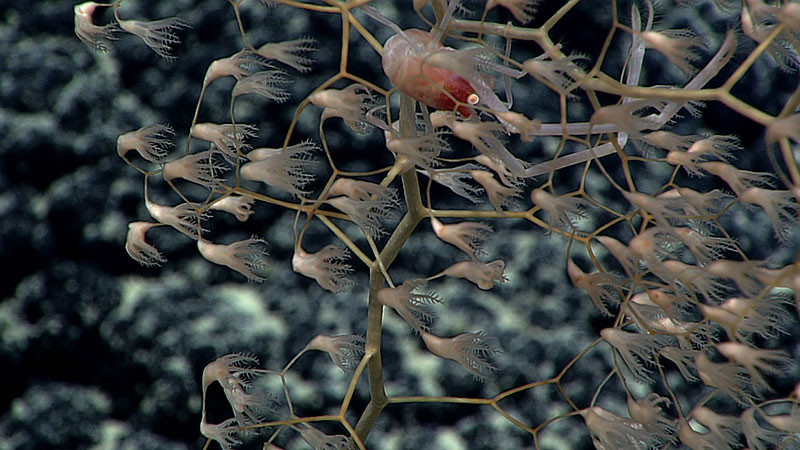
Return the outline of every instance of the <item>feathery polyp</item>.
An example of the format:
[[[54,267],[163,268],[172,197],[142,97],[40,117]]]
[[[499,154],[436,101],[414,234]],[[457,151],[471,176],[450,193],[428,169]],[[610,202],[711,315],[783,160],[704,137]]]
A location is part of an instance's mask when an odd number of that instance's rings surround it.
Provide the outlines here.
[[[251,94],[256,94],[277,102],[282,103],[288,100],[290,96],[289,92],[285,88],[290,82],[285,72],[282,70],[271,68],[267,70],[262,70],[240,79],[236,82],[231,92],[231,97],[234,99],[242,95]]]
[[[676,190],[678,195],[687,205],[683,207],[687,215],[694,215],[703,218],[712,218],[721,212],[725,204],[734,198],[733,196],[718,189],[713,190],[706,193],[701,193],[688,187],[680,187],[675,190],[662,194],[663,196]]]
[[[719,442],[718,436],[711,433],[702,433],[695,431],[685,419],[679,419],[678,436],[682,444],[691,449],[697,449],[708,450],[720,448],[724,448],[725,443]]]
[[[625,103],[604,106],[596,110],[592,115],[589,123],[593,125],[604,124],[616,125],[623,131],[633,138],[640,139],[643,131],[650,130],[657,130],[662,126],[653,114],[654,110],[660,110],[664,103],[660,100],[645,99],[641,100],[636,100]],[[652,114],[643,115],[649,112]]]
[[[211,424],[206,421],[205,416],[205,411],[204,409],[200,429],[201,434],[206,438],[217,442],[223,450],[230,450],[242,443],[242,440],[236,437],[238,431],[238,423],[236,419],[232,418],[226,420],[218,424]]]
[[[303,53],[316,51],[316,40],[310,37],[303,37],[298,39],[286,41],[266,43],[257,49],[257,54],[264,58],[278,61],[292,68],[301,73],[305,73],[311,70],[312,59],[303,55]]]
[[[533,203],[547,212],[549,225],[553,228],[559,228],[568,231],[575,231],[576,227],[574,221],[575,218],[585,218],[586,214],[583,210],[588,203],[580,197],[556,196],[549,194],[544,188],[537,188],[532,191],[530,196]]]
[[[706,48],[706,45],[702,37],[697,36],[690,30],[684,29],[682,30],[667,30],[657,31],[649,30],[638,33],[640,38],[646,43],[646,47],[655,49],[669,60],[683,72],[687,75],[693,74],[697,69],[690,64],[700,59],[700,54],[697,52]]]
[[[327,203],[343,212],[357,225],[367,234],[375,240],[386,233],[382,226],[382,220],[389,219],[392,215],[393,204],[387,203],[384,199],[368,200],[354,200],[346,196],[340,196],[326,200]]]
[[[749,187],[771,185],[772,174],[764,172],[757,172],[741,170],[729,164],[718,161],[713,161],[709,162],[704,162],[699,164],[700,168],[720,178],[727,183],[736,195],[742,195]]]
[[[346,335],[332,336],[320,334],[314,337],[306,346],[306,350],[315,350],[327,352],[336,366],[346,373],[352,372],[358,364],[364,352],[365,338],[355,335]]]
[[[714,306],[703,304],[698,304],[697,307],[704,319],[715,322],[725,328],[729,338],[733,338],[738,335],[745,335],[750,331],[749,322],[746,318],[742,317],[741,321],[737,314],[719,306]]]
[[[542,80],[549,84],[551,88],[556,89],[559,93],[568,97],[575,96],[571,92],[574,88],[575,82],[574,75],[583,75],[583,70],[578,64],[578,62],[588,60],[585,56],[578,54],[571,55],[557,60],[551,60],[549,53],[545,53],[537,57],[527,60],[522,64],[525,71],[535,78]]]
[[[390,208],[399,207],[401,204],[396,189],[384,187],[379,184],[366,181],[340,177],[331,186],[329,192],[332,195],[343,195],[353,200],[361,201],[382,200]]]
[[[745,368],[738,364],[730,362],[713,362],[701,351],[695,355],[694,364],[698,374],[703,383],[710,387],[719,389],[720,392],[730,397],[742,405],[747,405],[752,397],[751,393],[745,390],[748,385],[748,381],[747,372]]]
[[[788,116],[776,119],[767,127],[766,134],[766,140],[768,144],[770,144],[782,139],[787,138],[794,140],[796,142],[800,142],[800,113],[796,113]]]
[[[452,224],[444,225],[436,217],[431,217],[431,222],[434,232],[439,239],[456,247],[474,259],[480,254],[484,253],[483,246],[483,242],[487,239],[487,235],[491,233],[492,229],[488,224],[477,222],[461,222]]]
[[[768,295],[763,297],[750,298],[734,297],[728,298],[718,306],[699,304],[698,308],[704,318],[718,323],[725,329],[731,339],[735,337],[742,338],[749,338],[752,334],[757,334],[765,339],[774,338],[781,334],[785,335],[786,331],[782,323],[785,317],[784,307],[787,300],[781,297]]]
[[[251,393],[252,387],[252,379],[266,372],[257,367],[258,359],[252,355],[237,353],[225,355],[206,365],[202,375],[203,403],[203,411],[205,415],[206,393],[208,388],[213,382],[218,382],[222,388],[226,398],[231,407],[236,419],[240,425],[252,424],[260,422],[262,412],[269,408],[268,396]],[[209,431],[221,431],[218,429]]]
[[[468,280],[476,285],[483,290],[491,289],[495,283],[501,284],[508,280],[503,273],[505,265],[504,260],[497,260],[487,263],[471,260],[467,261],[462,261],[452,265],[445,269],[443,273],[448,276],[456,278],[463,278]]]
[[[245,49],[238,52],[228,57],[215,60],[208,67],[204,80],[204,87],[208,86],[211,82],[221,77],[232,76],[237,80],[241,79],[270,66],[268,63],[251,52]]]
[[[472,178],[467,171],[479,168],[479,166],[472,164],[466,164],[455,167],[450,170],[439,170],[430,172],[431,179],[436,182],[448,188],[454,193],[476,204],[482,202],[485,190],[468,181]]]
[[[512,111],[506,111],[504,112],[495,112],[495,114],[503,124],[507,132],[517,134],[522,142],[532,142],[537,134],[541,129],[541,121],[537,119],[531,119],[520,113]]]
[[[695,336],[692,332],[701,329],[696,322],[687,322],[672,318],[665,315],[665,311],[660,307],[651,302],[646,292],[641,292],[632,296],[629,301],[624,304],[623,308],[626,313],[640,328],[649,332],[662,332],[671,334],[688,336],[694,342]],[[697,344],[702,345],[706,341],[700,340]]]
[[[637,261],[632,254],[626,245],[611,236],[600,235],[595,237],[617,260],[625,272],[629,277],[632,276],[639,271]]]
[[[690,188],[681,187],[664,192],[658,195],[657,198],[662,199],[673,199],[675,203],[669,202],[673,205],[678,207],[677,214],[674,218],[680,222],[685,222],[702,232],[709,233],[713,231],[718,227],[718,223],[711,221],[722,211],[724,206],[733,199],[733,196],[719,189],[716,189],[706,193],[700,193]]]
[[[619,416],[598,406],[593,406],[580,411],[596,449],[606,450],[636,448],[660,448],[663,443],[658,435],[647,430],[638,422],[632,419]]]
[[[255,200],[251,197],[247,196],[229,195],[216,201],[210,205],[210,209],[224,211],[229,213],[235,215],[238,220],[243,222],[247,220],[254,212],[251,208]]]
[[[438,131],[419,136],[411,137],[396,137],[388,132],[385,133],[386,141],[386,147],[396,155],[401,155],[407,158],[412,163],[420,168],[427,169],[440,165],[436,158],[444,151],[451,150],[448,144],[443,138],[444,132]]]
[[[223,182],[218,176],[229,168],[214,160],[213,151],[208,150],[199,153],[187,155],[169,162],[164,165],[162,172],[163,179],[169,181],[180,178],[207,188],[212,189]]]
[[[717,277],[732,280],[740,291],[746,296],[755,296],[760,292],[763,287],[758,279],[758,274],[763,263],[752,261],[737,261],[725,259],[721,259],[713,262],[705,267],[706,270]]]
[[[695,258],[698,264],[706,265],[722,257],[725,251],[736,251],[736,246],[734,241],[726,237],[721,237],[707,236],[696,231],[688,227],[674,227],[672,230],[675,236],[678,237]]]
[[[74,31],[81,41],[94,51],[99,52],[108,52],[110,41],[115,40],[114,32],[120,31],[118,26],[113,23],[101,26],[93,24],[93,17],[95,10],[99,7],[108,7],[112,4],[100,4],[89,1],[74,6]]]
[[[252,281],[260,282],[265,280],[263,272],[266,267],[268,253],[266,249],[267,245],[263,239],[252,237],[251,238],[229,244],[215,244],[200,238],[197,242],[198,250],[205,259],[216,264],[226,266],[240,273]]]
[[[650,227],[633,237],[629,242],[628,247],[633,255],[645,262],[651,270],[659,271],[662,259],[670,257],[678,247],[679,241],[672,231],[672,228],[667,226]]]
[[[197,239],[200,231],[200,220],[209,216],[204,212],[198,212],[198,205],[189,203],[184,203],[174,206],[166,206],[157,204],[146,198],[145,205],[152,218],[165,225],[169,225],[193,239]]]
[[[352,448],[347,437],[343,435],[329,435],[313,427],[307,425],[299,430],[302,439],[314,449],[330,449],[335,450]]]
[[[498,212],[502,212],[506,208],[512,208],[515,204],[514,199],[521,197],[521,189],[517,187],[507,187],[498,182],[490,172],[482,170],[471,170],[470,174],[474,180],[480,184],[486,191],[489,201]]]
[[[791,414],[768,415],[764,415],[765,420],[772,426],[781,431],[789,433],[800,433],[800,414],[796,408],[793,408]]]
[[[119,26],[125,31],[138,37],[157,54],[162,57],[169,60],[174,59],[171,46],[180,42],[175,32],[180,29],[189,27],[189,24],[178,18],[175,17],[152,21],[119,20]]]
[[[796,33],[800,33],[800,4],[794,3],[786,3],[776,9],[776,16],[780,23],[791,29]]]
[[[455,136],[472,144],[475,149],[482,154],[494,159],[501,163],[513,174],[517,176],[524,176],[525,170],[525,163],[514,156],[506,147],[498,135],[506,133],[506,129],[504,125],[498,122],[474,120],[455,120],[455,116],[450,116],[452,117],[447,124]]]
[[[742,150],[738,137],[731,135],[715,135],[695,141],[687,150],[687,153],[702,155],[706,157],[714,157],[721,161],[730,161],[736,158],[731,152]]]
[[[648,297],[651,302],[661,308],[666,313],[668,317],[673,317],[688,307],[688,300],[684,297],[669,293],[659,289],[651,289],[646,291]]]
[[[636,379],[642,382],[649,383],[654,382],[650,376],[650,369],[646,366],[653,366],[657,365],[655,355],[660,347],[664,346],[666,341],[663,336],[629,332],[616,328],[604,328],[600,333],[602,338],[612,346],[622,358],[625,364]]]
[[[675,420],[669,419],[664,416],[662,408],[660,405],[669,406],[671,402],[667,397],[660,396],[655,393],[650,393],[643,399],[636,401],[633,397],[627,396],[627,407],[631,418],[642,425],[646,431],[653,433],[660,438],[663,442],[670,441],[674,441],[677,424]]]
[[[357,220],[351,215],[354,221],[369,231],[373,239],[384,233],[380,225],[380,220],[391,218],[394,209],[402,205],[395,189],[384,187],[378,184],[365,181],[346,178],[338,178],[331,186],[329,193],[333,195],[341,195],[350,201],[336,200],[343,197],[332,198],[330,203],[350,215],[347,209],[355,205],[359,205],[367,211],[359,216],[367,216]],[[364,222],[363,226],[360,221]]]
[[[144,266],[150,267],[159,265],[166,262],[166,258],[152,245],[145,241],[145,237],[147,230],[159,224],[138,221],[129,223],[125,248],[130,257]]]
[[[651,146],[668,151],[687,151],[693,144],[703,136],[697,135],[681,135],[673,132],[662,130],[658,130],[645,134],[641,137],[643,141]]]
[[[279,159],[283,158],[288,159],[291,163],[293,160],[304,161],[312,158],[313,153],[320,150],[319,145],[309,138],[297,144],[289,146],[284,150],[283,148],[257,148],[247,153],[246,158],[252,161],[261,161],[271,159]],[[281,154],[286,155],[281,157]]]
[[[465,333],[449,338],[444,338],[422,331],[421,336],[428,350],[435,355],[445,359],[449,359],[458,362],[478,380],[483,381],[497,368],[488,361],[489,357],[503,352],[496,339],[482,332],[474,333]]]
[[[668,152],[665,158],[666,162],[675,166],[680,166],[691,176],[702,176],[702,171],[698,164],[708,160],[704,154],[700,153],[691,153],[679,150],[674,150]]]
[[[793,193],[787,190],[773,190],[756,187],[750,187],[740,193],[739,198],[742,202],[760,206],[764,211],[768,218],[772,226],[775,236],[782,242],[788,245],[791,244],[789,237],[793,229],[796,229],[798,224],[797,217],[798,206]]]
[[[482,154],[474,158],[475,162],[487,167],[493,171],[499,178],[504,185],[511,187],[521,187],[525,183],[523,178],[514,174],[499,160],[493,157]]]
[[[368,129],[368,124],[365,113],[375,105],[375,99],[367,87],[357,83],[340,90],[336,89],[327,89],[315,92],[308,97],[313,104],[324,108],[321,119],[323,121],[329,118],[338,117],[344,120],[350,129],[359,134],[366,134]]]
[[[441,303],[440,299],[434,292],[420,293],[413,292],[418,288],[424,285],[424,280],[406,280],[400,286],[393,288],[383,288],[378,291],[377,296],[377,300],[383,305],[391,308],[407,322],[415,331],[420,332],[429,330],[429,324],[434,318],[433,314],[427,306],[434,303]]]
[[[762,409],[757,406],[749,406],[740,416],[742,426],[742,430],[746,438],[750,450],[767,450],[784,448],[788,448],[797,443],[796,437],[789,437],[786,432],[777,427],[780,431],[761,425],[755,416],[756,412],[760,411],[762,416],[770,417],[765,415]],[[769,419],[765,420],[772,425]]]
[[[673,290],[681,287],[685,290],[693,292],[693,296],[697,297],[701,296],[711,301],[720,299],[722,294],[728,289],[727,285],[717,280],[715,276],[702,268],[694,265],[684,263],[678,260],[669,259],[662,262],[656,266],[649,268],[664,281],[673,285]]]
[[[670,346],[664,346],[659,351],[659,355],[673,362],[677,367],[683,377],[688,381],[695,382],[700,381],[689,368],[694,368],[694,357],[697,352],[693,350]]]
[[[607,316],[611,316],[612,314],[606,305],[618,305],[620,302],[619,294],[613,289],[619,282],[620,277],[604,272],[596,272],[589,274],[583,271],[571,258],[567,258],[567,273],[574,286],[580,289],[589,295],[591,300],[602,313]]]
[[[244,124],[227,124],[205,123],[199,123],[192,126],[190,133],[192,137],[213,143],[217,151],[219,151],[227,161],[234,163],[237,158],[237,151],[244,150],[250,147],[245,144],[245,139],[251,138],[256,135],[257,129],[254,125]]]
[[[285,191],[295,196],[305,196],[309,193],[304,189],[307,185],[313,182],[315,178],[313,174],[309,173],[310,169],[317,164],[311,153],[319,149],[313,141],[304,141],[304,142],[287,147],[285,151],[279,148],[260,148],[252,150],[245,156],[252,161],[243,164],[240,170],[240,174],[245,180],[259,181],[271,186]]]
[[[345,246],[329,245],[315,253],[306,253],[298,243],[295,248],[292,260],[292,267],[294,271],[313,279],[323,288],[334,293],[338,293],[347,290],[355,283],[351,280],[346,276],[353,271],[352,267],[345,262],[349,256],[349,251]]]
[[[798,267],[792,264],[789,264],[785,266],[777,268],[760,267],[755,275],[761,283],[776,287],[783,287],[789,289],[797,290],[795,283],[800,281],[800,271],[798,271]]]
[[[662,196],[656,197],[640,192],[631,192],[623,191],[623,196],[634,206],[643,210],[654,218],[659,225],[666,226],[672,225],[668,219],[678,220],[682,220],[686,214],[682,213],[686,203],[677,197]]]
[[[715,345],[716,349],[724,356],[730,360],[744,367],[747,371],[754,388],[761,391],[767,391],[771,390],[763,374],[771,375],[775,375],[787,373],[793,365],[793,359],[783,350],[762,349],[753,347],[737,342],[722,342]]]
[[[739,417],[735,416],[721,415],[704,406],[696,406],[690,411],[691,416],[704,426],[709,429],[710,433],[707,436],[717,442],[715,448],[738,448],[739,438],[741,434],[741,425]]]
[[[167,155],[173,143],[170,137],[175,133],[169,125],[163,124],[154,124],[120,135],[117,140],[117,152],[120,157],[125,158],[127,153],[131,150],[136,150],[139,155],[144,159],[150,162],[157,163],[162,161]]]

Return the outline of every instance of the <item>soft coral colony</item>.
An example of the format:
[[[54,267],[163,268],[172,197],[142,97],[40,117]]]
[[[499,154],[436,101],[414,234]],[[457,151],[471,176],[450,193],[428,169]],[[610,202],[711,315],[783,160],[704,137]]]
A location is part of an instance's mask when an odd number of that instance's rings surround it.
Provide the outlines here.
[[[508,280],[503,259],[484,262],[493,228],[487,221],[524,220],[569,241],[563,271],[602,315],[614,318],[587,350],[605,342],[613,367],[592,398],[580,406],[561,388],[561,378],[579,357],[546,384],[557,384],[570,410],[538,426],[511,417],[497,401],[527,391],[540,383],[517,385],[493,397],[457,400],[492,406],[538,445],[538,435],[547,423],[571,416],[581,416],[597,449],[656,448],[682,443],[691,448],[764,448],[798,445],[800,392],[774,394],[769,381],[798,377],[792,354],[767,342],[788,333],[792,299],[800,289],[800,262],[788,260],[753,261],[727,228],[732,210],[762,213],[779,243],[797,253],[800,173],[790,146],[800,140],[797,108],[800,96],[793,95],[774,117],[734,97],[732,90],[756,62],[771,57],[786,71],[798,67],[799,4],[768,5],[757,0],[713,2],[719,12],[740,18],[744,36],[728,31],[716,49],[688,29],[658,29],[653,3],[632,6],[628,23],[614,15],[604,52],[616,34],[627,37],[624,72],[615,76],[600,71],[603,61],[577,52],[568,55],[550,36],[555,25],[581,2],[573,0],[560,5],[537,28],[523,26],[533,20],[538,1],[489,0],[479,20],[459,18],[471,4],[455,0],[413,1],[413,7],[430,30],[400,28],[367,2],[326,2],[326,6],[278,0],[262,1],[267,7],[279,3],[314,12],[340,15],[376,52],[388,81],[369,81],[348,72],[344,59],[337,73],[300,101],[281,147],[253,149],[259,128],[236,120],[236,98],[255,95],[276,103],[290,102],[290,71],[305,73],[313,68],[314,39],[308,37],[253,46],[244,31],[239,2],[231,0],[246,48],[209,64],[183,153],[171,150],[173,129],[160,123],[120,135],[117,154],[145,176],[145,204],[154,222],[132,222],[125,249],[144,266],[160,265],[167,259],[144,236],[154,227],[169,225],[195,241],[202,257],[259,282],[266,278],[267,241],[255,236],[228,244],[211,242],[214,234],[202,226],[216,209],[247,222],[256,202],[295,211],[292,269],[333,294],[353,288],[352,272],[366,266],[370,275],[366,335],[315,336],[280,372],[257,368],[255,356],[231,353],[209,364],[203,374],[203,392],[216,380],[222,387],[235,416],[219,424],[207,424],[204,406],[201,433],[226,449],[238,444],[244,429],[276,427],[265,448],[288,426],[315,448],[365,447],[366,435],[383,408],[394,400],[385,393],[380,348],[384,306],[394,311],[434,356],[459,363],[474,379],[489,380],[499,366],[490,361],[502,352],[499,340],[480,330],[443,338],[433,332],[440,296],[428,287],[442,277],[461,278],[486,291]],[[325,420],[340,423],[348,435],[328,435],[310,425],[294,408],[286,380],[287,371],[308,350],[326,351],[336,365],[353,377],[339,413]],[[133,33],[163,58],[172,58],[170,47],[187,24],[177,18],[146,22],[119,19],[121,1],[111,4],[84,3],[75,7],[75,33],[94,50],[107,52],[119,33]],[[719,102],[764,128],[766,149],[776,173],[753,171],[735,164],[744,147],[735,135],[681,134],[672,127],[684,112],[699,117],[702,101]],[[393,159],[391,166],[356,173],[338,168],[325,131],[340,122],[354,135],[380,134]],[[459,259],[434,275],[395,280],[389,269],[421,221],[429,221],[439,246]],[[560,122],[544,123],[513,101],[513,83],[540,83],[555,94],[561,110]],[[233,77],[229,124],[199,122],[204,95],[216,79]],[[345,416],[359,377],[366,370],[370,376],[370,404],[354,427]],[[642,86],[644,65],[654,57],[686,81],[673,86]],[[256,390],[251,381],[264,374],[280,378],[289,415],[281,416],[275,399]],[[150,182],[161,177],[181,201],[173,207],[151,200]],[[319,136],[297,142],[297,121],[301,114],[318,115]],[[553,156],[535,159],[525,146],[546,135],[558,142]],[[584,93],[592,110],[583,121],[567,121],[568,104]],[[670,168],[671,172],[655,190],[649,176],[634,169],[640,164]],[[598,175],[616,198],[612,202],[588,190],[589,171]],[[514,42],[539,46],[541,53],[519,62],[511,56]],[[742,39],[757,45],[733,72],[727,70]],[[306,237],[315,225],[328,229],[338,242],[323,244]],[[672,384],[704,385],[703,397],[675,395]],[[194,200],[179,189],[178,179],[201,186],[208,195]],[[92,14],[100,7],[114,8],[115,23],[95,25]],[[605,398],[614,379],[625,396],[626,409]],[[577,168],[581,186],[572,190],[556,174]],[[393,35],[382,44],[367,30],[372,25],[389,28]],[[693,179],[708,179],[715,189],[696,191]],[[504,25],[486,20],[507,13],[515,20]],[[341,58],[354,58],[348,43],[344,39]],[[488,38],[499,37],[506,49],[498,50]],[[720,88],[708,85],[726,75]],[[462,199],[472,208],[455,209]],[[206,148],[193,152],[192,141]],[[523,198],[534,206],[521,209]]]

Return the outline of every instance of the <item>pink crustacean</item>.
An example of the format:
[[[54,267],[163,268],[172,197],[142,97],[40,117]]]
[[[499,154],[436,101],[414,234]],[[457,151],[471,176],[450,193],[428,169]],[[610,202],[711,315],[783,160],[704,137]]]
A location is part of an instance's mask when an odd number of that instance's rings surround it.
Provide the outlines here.
[[[407,29],[388,39],[384,45],[382,55],[383,70],[398,90],[420,102],[439,110],[450,111],[456,110],[465,117],[470,117],[472,112],[468,105],[476,105],[480,99],[471,83],[451,70],[430,65],[425,60],[430,54],[447,48],[440,43],[434,34],[418,29]],[[458,106],[454,99],[461,103]]]

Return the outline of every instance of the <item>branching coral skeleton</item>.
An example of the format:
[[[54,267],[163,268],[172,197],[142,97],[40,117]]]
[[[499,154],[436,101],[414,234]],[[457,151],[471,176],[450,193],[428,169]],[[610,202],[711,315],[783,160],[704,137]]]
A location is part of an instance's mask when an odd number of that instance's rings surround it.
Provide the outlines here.
[[[224,245],[226,226],[272,215],[273,210],[287,209],[296,217],[292,243],[279,251],[293,256],[287,280],[312,278],[303,288],[315,302],[338,301],[365,308],[364,330],[291,330],[307,334],[281,371],[260,369],[250,354],[228,354],[209,364],[203,372],[202,434],[226,450],[243,441],[245,429],[275,429],[263,448],[278,448],[290,433],[316,448],[369,448],[368,434],[386,406],[417,402],[486,405],[500,413],[509,439],[508,424],[539,449],[557,421],[579,415],[598,449],[658,448],[683,444],[693,448],[737,448],[744,438],[753,449],[795,444],[796,399],[773,392],[771,382],[798,375],[786,350],[761,347],[793,331],[785,319],[800,286],[797,249],[800,172],[792,146],[800,141],[797,92],[779,105],[753,106],[736,95],[746,74],[761,73],[764,55],[772,55],[783,69],[796,69],[800,10],[792,1],[775,7],[758,0],[715,0],[712,6],[736,20],[745,35],[722,31],[716,36],[704,29],[654,29],[654,18],[663,11],[648,0],[613,13],[599,54],[585,54],[558,35],[566,18],[590,2],[570,0],[549,8],[550,17],[536,18],[537,0],[487,0],[479,19],[462,17],[470,5],[459,0],[415,0],[407,5],[419,14],[418,28],[402,29],[379,11],[382,2],[260,0],[263,6],[285,5],[295,13],[341,17],[342,39],[334,44],[308,35],[254,45],[242,1],[230,1],[244,46],[209,63],[191,119],[171,122],[187,124],[185,153],[171,156],[173,128],[159,123],[120,134],[116,154],[145,176],[144,206],[154,222],[131,222],[125,250],[143,266],[160,266],[167,258],[144,238],[151,228],[167,224],[190,239],[207,262],[228,267],[252,281],[266,281],[266,242],[257,236]],[[149,22],[120,19],[119,1],[110,4],[84,3],[75,7],[75,34],[94,51],[108,51],[120,32],[132,33],[167,60],[187,24],[176,17]],[[473,397],[416,396],[386,382],[399,374],[381,354],[398,336],[381,341],[387,330],[407,334],[403,345],[414,346],[447,377],[454,368],[487,383]],[[562,331],[549,321],[567,308],[572,325],[586,326],[586,313],[607,316],[598,335],[563,366],[533,381],[527,371],[494,378],[504,365],[518,363],[540,331]],[[335,414],[303,417],[308,405],[294,402],[304,373],[296,362],[313,351],[324,351],[349,380]],[[691,127],[708,101],[719,104],[763,128],[766,156],[776,173],[754,170],[748,138]],[[504,295],[536,275],[521,272],[510,259],[491,256],[503,246],[560,273],[562,285],[517,297]],[[735,222],[742,211],[765,219],[774,237],[773,259],[753,259],[749,236]],[[270,126],[237,101],[244,95],[290,116],[292,122],[276,143]],[[596,351],[607,357],[593,394],[578,393],[570,379]],[[535,227],[537,240],[556,234],[565,241],[566,255],[538,255],[510,229]],[[278,378],[289,412],[269,423],[271,398],[256,391],[254,380],[263,375]],[[543,385],[553,388],[563,405],[516,413],[506,409]],[[206,419],[206,389],[216,381],[220,384],[234,416],[215,424]],[[229,78],[230,117],[219,123],[207,120],[206,93],[225,88],[221,78]],[[550,115],[532,99],[518,95],[527,85],[550,91],[559,115]],[[483,321],[486,316],[498,318],[498,337],[463,331],[464,320]],[[425,253],[408,267],[396,268],[399,255],[421,235]],[[329,77],[293,98],[295,73]],[[435,289],[446,283],[474,293],[443,304]],[[736,61],[737,39],[752,39],[758,46]],[[113,8],[115,23],[96,25],[95,10]],[[362,57],[386,76],[361,75]],[[353,165],[338,151],[348,145],[362,158]],[[642,85],[662,77],[682,80],[666,87]],[[716,414],[716,401],[742,414]],[[309,58],[318,49],[342,58]],[[515,349],[509,357],[501,355],[501,341]],[[353,321],[333,320],[337,329],[351,327]],[[675,392],[684,382],[698,393]],[[715,41],[721,43],[713,55],[703,54]],[[211,224],[210,210],[225,212]],[[167,193],[150,188],[163,180]],[[681,111],[692,116],[682,128]],[[425,374],[426,387],[439,382]],[[368,272],[369,284],[356,284]]]

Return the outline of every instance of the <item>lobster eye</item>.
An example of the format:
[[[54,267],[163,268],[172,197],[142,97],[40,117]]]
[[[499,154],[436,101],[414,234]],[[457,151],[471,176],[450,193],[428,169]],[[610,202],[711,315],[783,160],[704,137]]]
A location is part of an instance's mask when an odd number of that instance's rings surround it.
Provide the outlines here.
[[[467,103],[471,105],[476,105],[480,100],[479,96],[477,94],[473,93],[471,93],[467,98]]]

